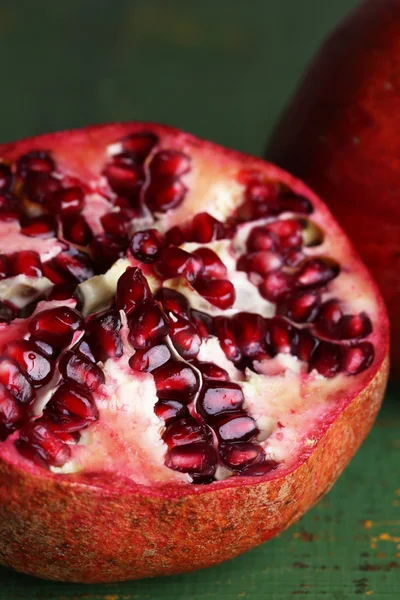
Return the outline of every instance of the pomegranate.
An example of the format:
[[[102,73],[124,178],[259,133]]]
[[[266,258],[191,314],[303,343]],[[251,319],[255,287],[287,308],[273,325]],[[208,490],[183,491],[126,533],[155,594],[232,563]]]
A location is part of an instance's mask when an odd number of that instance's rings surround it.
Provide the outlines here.
[[[367,0],[360,4],[322,47],[273,133],[266,155],[271,160],[304,179],[324,198],[354,243],[356,248],[376,279],[387,305],[391,324],[392,340],[391,349],[392,375],[398,379],[400,370],[400,203],[398,193],[400,182],[400,133],[399,114],[400,92],[399,67],[400,45],[400,3],[396,0]]]
[[[330,488],[369,430],[380,405],[387,378],[388,326],[384,305],[365,267],[323,203],[301,182],[269,163],[219,147],[168,127],[129,122],[48,135],[0,146],[2,188],[0,318],[0,562],[23,572],[50,579],[87,582],[123,580],[185,571],[218,563],[267,540],[292,523]]]

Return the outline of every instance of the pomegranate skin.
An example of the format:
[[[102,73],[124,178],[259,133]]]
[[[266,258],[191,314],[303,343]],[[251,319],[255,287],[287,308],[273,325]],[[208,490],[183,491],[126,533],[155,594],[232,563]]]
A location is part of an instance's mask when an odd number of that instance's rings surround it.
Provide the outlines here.
[[[267,158],[300,177],[322,196],[349,236],[378,283],[388,307],[392,333],[392,376],[399,380],[400,352],[400,95],[400,0],[367,0],[358,7],[332,35],[322,47],[273,133],[266,154]]]

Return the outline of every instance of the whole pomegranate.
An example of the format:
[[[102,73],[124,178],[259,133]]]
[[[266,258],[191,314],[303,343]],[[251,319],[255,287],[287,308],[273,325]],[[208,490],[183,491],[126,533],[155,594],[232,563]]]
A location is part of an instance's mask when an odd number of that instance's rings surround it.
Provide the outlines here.
[[[297,519],[330,488],[369,430],[381,402],[387,377],[388,327],[384,305],[369,274],[325,206],[304,184],[271,164],[220,147],[177,130],[152,124],[126,123],[56,133],[1,146],[0,281],[0,562],[28,574],[65,581],[106,582],[181,572],[219,563],[269,539]]]
[[[369,0],[358,7],[323,46],[274,132],[266,156],[301,177],[321,194],[350,237],[380,286],[387,305],[392,327],[392,361],[394,377],[399,378],[400,356],[400,122],[400,0]]]

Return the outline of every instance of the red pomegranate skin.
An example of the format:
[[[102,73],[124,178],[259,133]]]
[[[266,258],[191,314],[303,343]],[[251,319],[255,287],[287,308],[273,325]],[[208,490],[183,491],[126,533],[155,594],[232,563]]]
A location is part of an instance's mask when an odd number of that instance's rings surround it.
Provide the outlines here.
[[[266,153],[267,158],[301,177],[322,196],[349,236],[378,283],[387,304],[392,332],[392,375],[398,379],[400,363],[400,74],[400,2],[396,0],[368,0],[359,6],[324,44],[274,131]]]

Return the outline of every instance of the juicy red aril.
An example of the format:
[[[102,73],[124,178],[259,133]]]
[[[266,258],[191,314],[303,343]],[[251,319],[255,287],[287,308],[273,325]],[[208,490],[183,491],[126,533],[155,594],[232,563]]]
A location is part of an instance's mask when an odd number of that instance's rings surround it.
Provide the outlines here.
[[[299,249],[291,249],[289,250],[284,252],[283,255],[284,262],[286,266],[291,267],[297,267],[304,260],[305,256],[303,252]]]
[[[244,442],[245,443],[238,443],[234,444],[230,443],[220,444],[219,449],[219,453],[222,460],[229,468],[235,471],[239,471],[251,465],[255,465],[261,463],[264,459],[264,453],[262,447],[258,445]]]
[[[183,201],[187,192],[187,187],[179,180],[175,180],[164,178],[150,183],[149,187],[146,189],[145,198],[146,203],[153,212],[165,212],[179,206]]]
[[[180,315],[186,318],[189,316],[189,309],[190,311],[189,303],[186,297],[182,294],[172,289],[166,288],[160,288],[155,295],[155,299],[162,304],[163,307],[166,312],[171,312],[177,315]]]
[[[227,371],[221,367],[218,366],[213,363],[207,362],[199,362],[195,365],[200,371],[204,380],[210,380],[229,381],[229,375]]]
[[[64,379],[70,380],[92,391],[96,391],[105,381],[105,377],[103,372],[99,367],[79,353],[68,351],[62,357],[59,364],[59,370]]]
[[[159,344],[145,350],[136,350],[135,354],[129,359],[129,365],[134,370],[144,372],[150,372],[163,365],[171,359],[171,353],[168,347],[164,344]]]
[[[326,335],[333,335],[337,328],[337,326],[341,319],[343,314],[339,300],[333,299],[326,302],[322,305],[320,309],[316,321],[317,330]]]
[[[71,454],[70,448],[53,432],[49,428],[37,421],[24,425],[19,438],[15,443],[16,449],[26,458],[32,460],[42,466],[62,467],[70,458]]]
[[[120,258],[125,256],[127,245],[127,240],[110,235],[104,234],[106,235],[100,235],[95,237],[92,242],[93,256],[96,266],[101,273],[103,273],[108,269]]]
[[[248,467],[244,467],[240,472],[239,475],[249,477],[261,477],[266,475],[277,468],[279,463],[275,461],[271,460],[263,460],[265,461],[255,464],[249,465]]]
[[[35,348],[36,348],[42,353],[48,357],[48,358],[53,359],[57,358],[60,352],[59,349],[55,348],[49,344],[39,340],[34,340],[34,338],[29,339],[31,340],[33,344]]]
[[[317,315],[320,304],[320,296],[318,292],[314,291],[308,291],[304,292],[300,292],[294,293],[285,298],[279,303],[278,312],[293,321],[303,323],[313,321]]]
[[[365,312],[357,315],[344,315],[338,323],[338,338],[344,340],[365,337],[372,332],[372,324]]]
[[[4,279],[10,276],[10,267],[9,262],[6,256],[4,255],[0,255],[0,279]]]
[[[259,431],[255,422],[252,418],[244,413],[239,413],[241,414],[226,416],[218,419],[212,426],[219,439],[223,442],[230,442],[249,441],[258,435]]]
[[[110,212],[103,215],[100,220],[103,227],[106,233],[113,235],[117,237],[125,237],[127,234],[127,230],[129,223],[127,218],[125,214],[121,211],[119,212]]]
[[[89,320],[86,329],[87,342],[96,360],[104,362],[109,358],[118,358],[122,356],[123,351],[123,347],[119,332],[121,328],[121,321],[118,312],[114,310],[110,310]]]
[[[239,385],[232,382],[220,382],[209,380],[203,384],[197,403],[197,411],[205,417],[213,417],[225,413],[236,412],[242,408],[244,401],[243,391]]]
[[[156,153],[153,158],[150,164],[150,172],[152,176],[159,177],[178,177],[183,175],[190,170],[191,162],[191,158],[187,155],[180,151],[174,150],[163,150]]]
[[[253,272],[263,276],[278,269],[282,266],[282,259],[278,254],[268,250],[264,250],[255,252],[244,255],[237,261],[237,269],[241,271]]]
[[[200,423],[190,416],[189,417],[176,421],[168,425],[162,436],[163,441],[167,444],[168,448],[170,449],[176,446],[186,445],[192,443],[209,441],[211,433],[207,426]]]
[[[174,226],[165,233],[164,237],[165,245],[168,246],[168,245],[179,246],[183,244],[187,240],[185,234],[179,226]]]
[[[274,241],[271,235],[268,230],[264,227],[259,227],[254,227],[249,234],[246,244],[247,245],[247,249],[250,253],[253,252],[267,250],[274,250]]]
[[[151,299],[151,292],[148,283],[141,270],[135,266],[127,269],[119,279],[117,284],[116,295],[116,305],[118,310],[124,310],[127,315],[138,305]]]
[[[155,228],[142,231],[137,231],[132,237],[130,248],[134,257],[144,263],[150,263],[155,261],[158,257],[160,253],[162,244],[162,238],[160,233]]]
[[[12,320],[17,317],[18,313],[18,310],[12,305],[6,301],[4,301],[0,300],[0,323],[8,323]]]
[[[17,173],[24,178],[28,173],[34,172],[39,173],[50,173],[56,168],[53,160],[47,151],[37,151],[35,150],[20,156],[16,163],[17,169]]]
[[[18,275],[22,274],[31,277],[41,277],[43,272],[40,257],[37,252],[25,250],[26,251],[20,251],[8,256],[10,264],[11,274],[14,275]]]
[[[76,215],[73,217],[67,217],[62,220],[62,224],[63,234],[64,239],[78,245],[82,245],[83,246],[89,244],[93,237],[92,232],[84,217],[81,215]]]
[[[264,318],[257,314],[244,312],[236,314],[234,318],[234,328],[238,345],[243,356],[247,357],[251,357],[255,356],[264,350],[264,342],[266,326]]]
[[[272,302],[276,302],[279,298],[287,293],[291,290],[293,284],[291,276],[285,273],[277,271],[267,274],[264,280],[260,285],[258,289],[263,297]]]
[[[313,352],[319,343],[317,339],[310,334],[308,330],[304,329],[294,330],[292,341],[292,354],[298,358],[303,361],[308,362]]]
[[[339,273],[339,266],[331,260],[320,258],[311,258],[305,260],[301,266],[296,276],[296,285],[303,289],[315,287],[320,287],[325,285],[335,278]]]
[[[215,450],[211,444],[201,443],[195,443],[173,448],[166,453],[165,465],[169,468],[176,471],[186,473],[193,475],[202,475],[210,478],[215,472],[216,468],[216,454]]]
[[[7,164],[3,163],[0,163],[0,191],[7,191],[11,189],[13,182],[13,176],[10,168]]]
[[[50,278],[55,283],[62,283],[66,281],[74,281],[80,283],[94,276],[95,275],[93,264],[90,258],[86,253],[82,252],[75,248],[71,247],[68,250],[60,253],[50,261],[44,264],[44,274]],[[53,276],[58,274],[61,281],[56,277]]]
[[[41,239],[48,239],[56,236],[57,228],[55,220],[53,217],[46,215],[47,216],[42,216],[32,219],[21,228],[21,234],[31,237],[37,237]]]
[[[291,219],[281,219],[268,224],[266,228],[272,235],[280,249],[291,248],[302,246],[303,242],[301,223],[297,220]]]
[[[15,361],[23,371],[35,387],[41,386],[48,382],[51,379],[53,371],[53,366],[48,357],[41,353],[32,341],[28,340],[19,340],[8,343],[6,350],[7,356]]]
[[[37,172],[31,172],[26,176],[25,183],[25,190],[29,199],[33,202],[41,204],[48,203],[51,205],[53,194],[59,190],[62,186],[60,180],[48,174]]]
[[[192,310],[190,313],[190,319],[196,327],[198,333],[203,340],[207,339],[214,333],[214,329],[213,318],[209,315],[200,311]]]
[[[89,345],[88,341],[84,337],[77,347],[77,352],[82,355],[92,363],[96,363],[96,360]]]
[[[224,238],[225,233],[225,229],[223,224],[206,212],[199,213],[193,217],[190,230],[190,235],[191,241],[201,243],[206,243]]]
[[[223,279],[227,274],[227,270],[225,265],[214,251],[209,248],[199,248],[195,250],[194,254],[202,260],[204,267],[202,274],[202,276],[208,278]]]
[[[76,445],[80,441],[81,435],[79,431],[69,432],[62,429],[62,424],[58,423],[54,423],[48,419],[43,417],[38,421],[35,422],[42,424],[52,432],[56,434],[59,439],[63,442],[69,445]]]
[[[314,368],[322,375],[327,378],[332,378],[340,371],[340,354],[338,346],[326,342],[322,342],[317,346],[310,359],[309,364],[309,369],[310,373]]]
[[[61,384],[55,391],[45,408],[44,416],[56,423],[62,424],[64,429],[71,432],[82,428],[97,420],[99,415],[97,407],[92,397],[90,392],[72,382],[67,382]]]
[[[68,282],[63,284],[57,284],[52,287],[47,297],[48,300],[55,300],[59,301],[73,298],[74,294],[77,289],[76,283]]]
[[[186,278],[190,283],[193,283],[204,268],[202,260],[194,255],[187,252],[183,249],[172,246],[167,248],[163,251],[159,260],[154,265],[154,269],[157,275],[163,279],[167,279],[181,276]]]
[[[23,404],[30,404],[35,398],[35,393],[32,386],[16,362],[10,358],[2,357],[0,359],[0,383],[18,400]]]
[[[115,155],[112,160],[105,168],[103,172],[104,176],[106,177],[111,188],[114,192],[122,196],[129,196],[137,193],[144,182],[145,177],[142,166],[136,164],[129,158],[123,155]]]
[[[170,323],[170,338],[176,350],[182,357],[187,359],[196,357],[199,352],[202,341],[195,326],[189,320],[171,313],[169,321]]]
[[[301,214],[311,214],[313,211],[313,207],[310,201],[306,198],[300,195],[295,194],[292,192],[287,192],[280,197],[280,212],[286,211]]]
[[[342,347],[341,358],[341,369],[350,375],[355,375],[365,370],[372,364],[375,354],[374,348],[372,344],[368,342],[364,342],[357,345],[349,347]]]
[[[158,137],[151,132],[142,132],[128,135],[121,139],[120,142],[123,152],[131,156],[134,161],[141,163],[144,161],[158,142]]]
[[[215,333],[219,340],[222,349],[228,359],[234,362],[238,362],[241,360],[242,356],[237,340],[233,321],[226,317],[216,317],[214,320]]]
[[[234,304],[236,296],[234,286],[230,281],[223,279],[200,279],[195,282],[194,286],[197,292],[211,304],[223,310],[230,308]]]
[[[25,415],[22,406],[18,403],[16,399],[4,386],[0,384],[0,441],[4,441],[11,433],[21,426],[23,420]]]
[[[186,403],[197,391],[199,387],[199,381],[196,373],[188,364],[178,361],[171,361],[154,370],[153,373],[157,391],[157,396],[162,399],[178,399]]]
[[[155,414],[167,424],[169,424],[175,420],[184,418],[189,417],[189,412],[187,406],[175,400],[159,400],[156,404],[154,408]]]
[[[73,186],[72,187],[61,189],[54,194],[53,199],[57,212],[62,216],[71,216],[82,211],[84,203],[84,193],[81,187]]]
[[[65,348],[72,340],[74,333],[83,326],[83,321],[81,315],[74,309],[67,307],[56,307],[56,308],[44,310],[34,316],[29,324],[29,331],[36,340],[40,340],[49,344],[57,348]]]
[[[293,329],[289,323],[283,319],[278,317],[275,317],[268,322],[266,339],[268,347],[269,347],[274,355],[280,353],[291,353]]]
[[[135,349],[147,349],[169,333],[169,324],[168,319],[162,309],[156,303],[146,302],[139,305],[130,313],[129,326],[129,331],[128,340]]]

